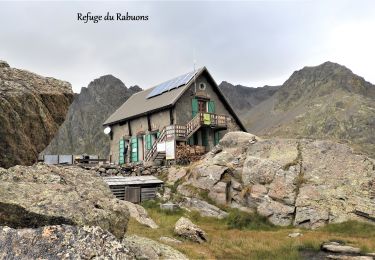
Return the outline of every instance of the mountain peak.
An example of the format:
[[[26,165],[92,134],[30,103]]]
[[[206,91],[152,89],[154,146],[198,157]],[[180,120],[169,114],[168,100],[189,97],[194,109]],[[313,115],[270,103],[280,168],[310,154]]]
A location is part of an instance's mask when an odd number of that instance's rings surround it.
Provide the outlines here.
[[[89,83],[88,88],[89,88],[92,86],[101,86],[101,87],[105,86],[120,85],[120,86],[125,87],[125,85],[121,80],[110,74],[106,75],[104,75],[96,79],[95,79]]]

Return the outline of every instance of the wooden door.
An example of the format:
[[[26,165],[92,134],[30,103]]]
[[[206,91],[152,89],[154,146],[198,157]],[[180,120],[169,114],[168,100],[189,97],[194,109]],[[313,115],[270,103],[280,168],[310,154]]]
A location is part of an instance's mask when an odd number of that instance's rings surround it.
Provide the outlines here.
[[[125,200],[134,203],[140,203],[141,199],[141,191],[140,187],[125,186]]]

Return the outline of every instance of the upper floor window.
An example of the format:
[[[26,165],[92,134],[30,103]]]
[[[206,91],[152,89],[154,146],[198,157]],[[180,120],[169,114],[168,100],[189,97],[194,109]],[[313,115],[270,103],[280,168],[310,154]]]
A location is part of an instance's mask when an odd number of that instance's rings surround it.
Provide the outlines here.
[[[203,112],[203,113],[207,112],[207,102],[203,100],[198,100],[198,104],[199,112]]]

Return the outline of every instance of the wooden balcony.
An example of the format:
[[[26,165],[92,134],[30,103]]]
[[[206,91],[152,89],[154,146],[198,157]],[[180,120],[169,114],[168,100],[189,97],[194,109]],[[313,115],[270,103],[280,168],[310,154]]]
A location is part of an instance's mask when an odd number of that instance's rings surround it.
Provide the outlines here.
[[[172,125],[164,127],[160,134],[158,139],[154,142],[151,149],[147,153],[145,158],[147,162],[148,161],[153,160],[157,155],[157,144],[170,140],[186,141],[197,131],[202,127],[209,127],[213,129],[219,130],[223,130],[228,128],[229,123],[231,122],[231,117],[224,115],[220,115],[212,113],[207,113],[199,112],[194,118],[185,125]]]

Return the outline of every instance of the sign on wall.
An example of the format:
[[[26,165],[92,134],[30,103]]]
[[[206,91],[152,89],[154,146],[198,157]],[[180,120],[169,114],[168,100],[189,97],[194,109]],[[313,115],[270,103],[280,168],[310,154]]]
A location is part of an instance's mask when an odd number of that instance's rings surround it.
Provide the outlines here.
[[[166,143],[164,142],[160,142],[162,143],[158,143],[157,146],[157,151],[160,152],[165,152],[166,150]]]
[[[167,141],[165,145],[166,151],[166,158],[167,160],[171,160],[175,159],[175,140],[170,140],[172,141]]]

